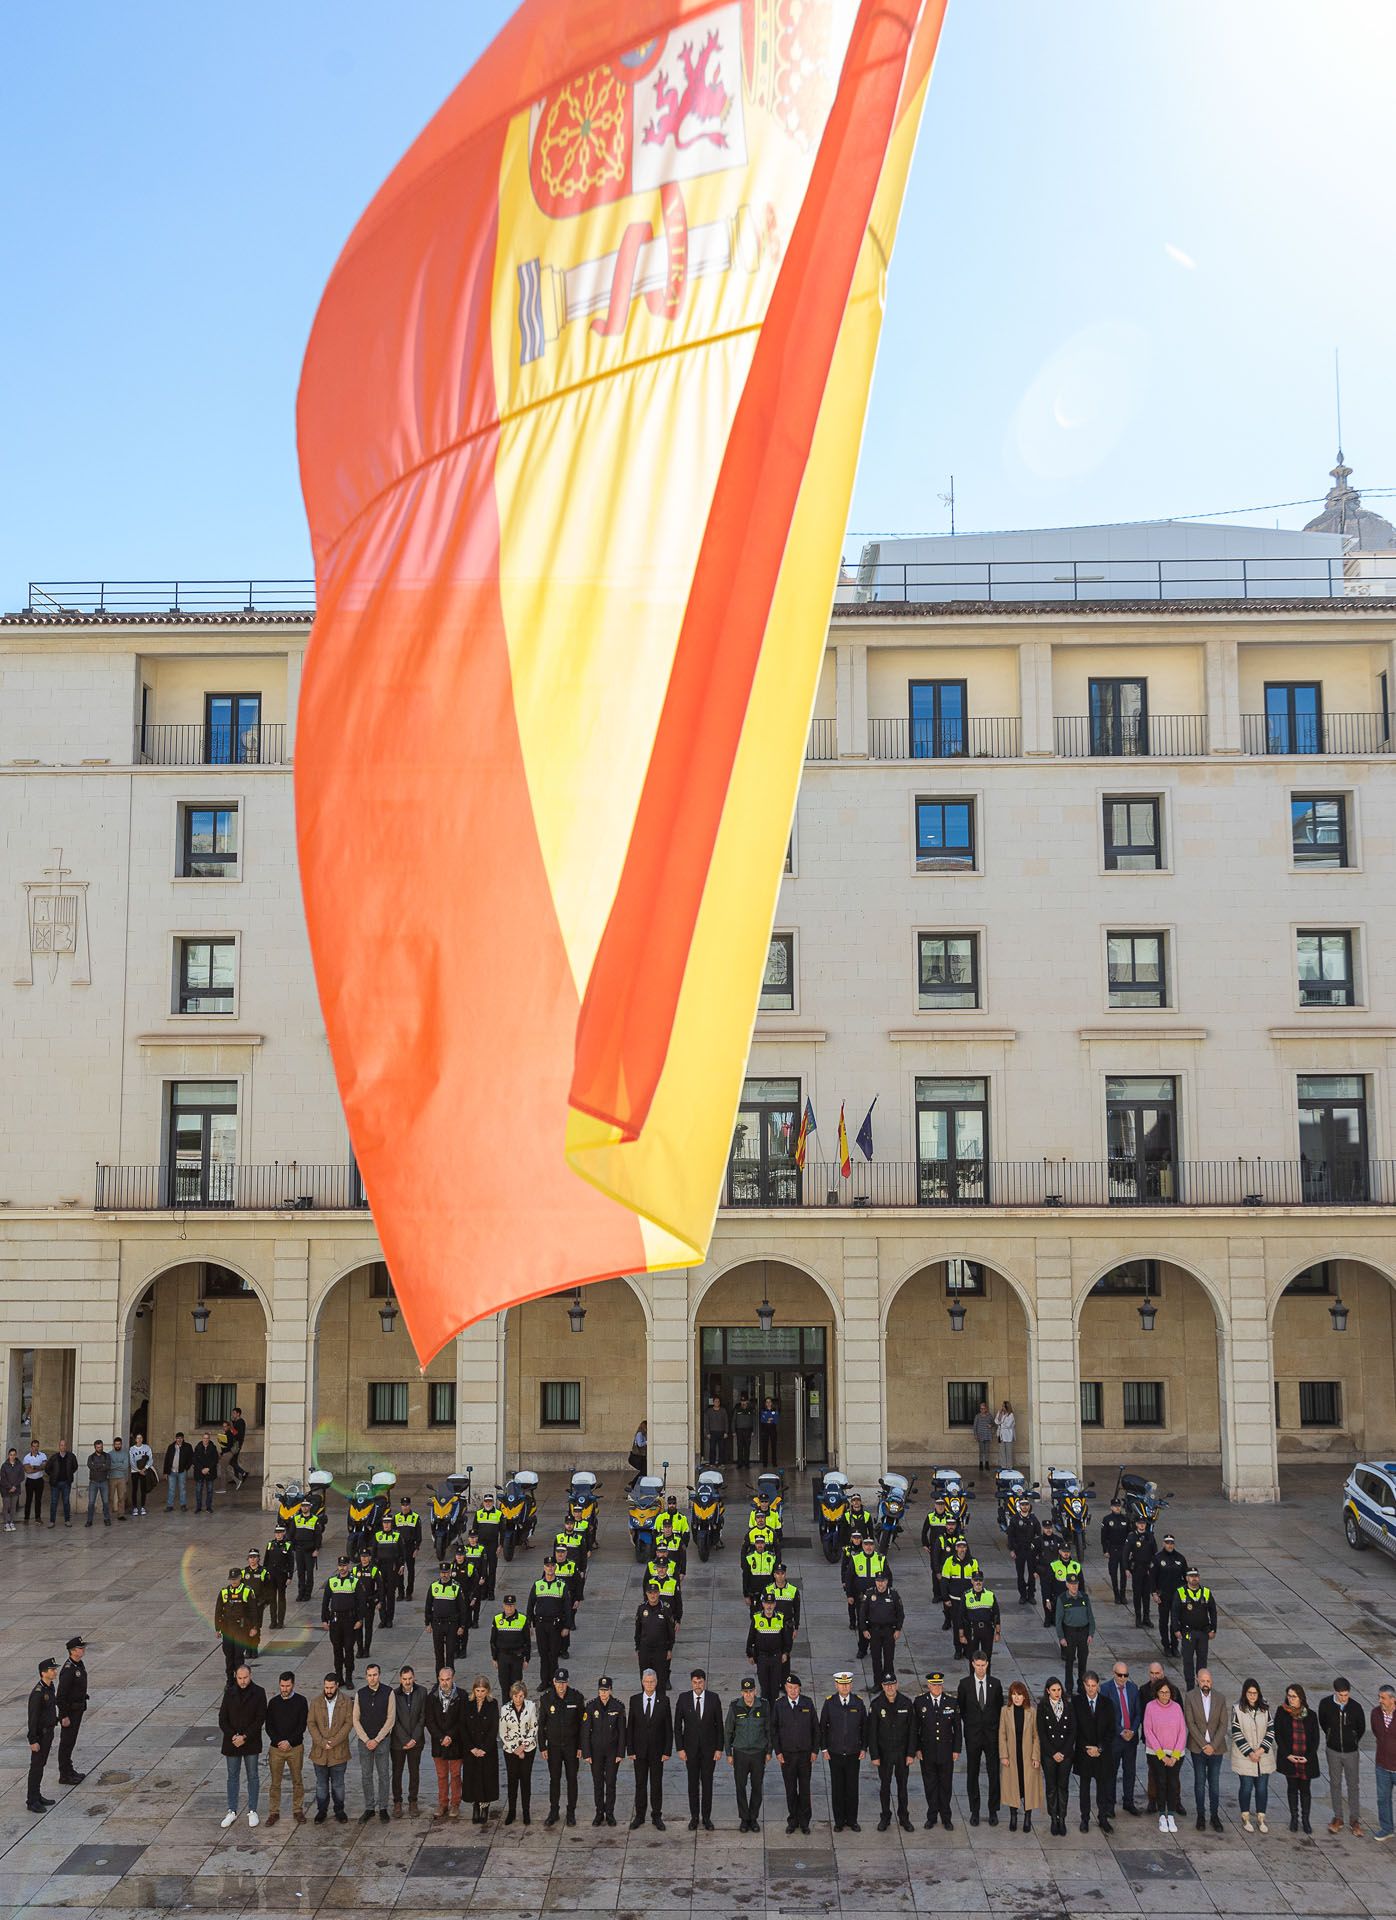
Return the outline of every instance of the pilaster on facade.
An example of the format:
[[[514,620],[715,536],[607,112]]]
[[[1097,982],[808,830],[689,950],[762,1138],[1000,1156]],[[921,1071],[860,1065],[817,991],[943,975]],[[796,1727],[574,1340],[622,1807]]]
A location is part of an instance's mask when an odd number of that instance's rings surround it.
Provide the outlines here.
[[[501,1483],[506,1475],[503,1414],[506,1376],[505,1363],[506,1315],[493,1313],[462,1331],[455,1339],[456,1379],[455,1468],[456,1472],[472,1471],[478,1483],[490,1479]]]
[[[1072,1242],[1064,1238],[1037,1241],[1034,1254],[1035,1316],[1029,1324],[1029,1369],[1030,1391],[1028,1465],[1032,1479],[1041,1480],[1051,1466],[1081,1471],[1079,1362],[1074,1301]]]
[[[1055,752],[1052,676],[1052,649],[1049,641],[1037,639],[1020,643],[1018,649],[1022,731],[1022,750],[1024,758],[1045,757]]]
[[[1208,751],[1214,754],[1238,754],[1241,750],[1241,735],[1238,643],[1234,637],[1214,636],[1205,641],[1204,656],[1207,737]]]
[[[840,758],[867,759],[869,752],[868,690],[868,649],[865,643],[838,643],[835,652],[836,729],[837,752]]]
[[[649,1471],[659,1473],[665,1460],[680,1487],[686,1483],[697,1445],[694,1418],[693,1339],[689,1299],[700,1294],[713,1269],[707,1267],[654,1273],[641,1280],[650,1305],[649,1365],[646,1392]]]
[[[886,1466],[884,1336],[879,1243],[874,1237],[845,1238],[842,1249],[843,1281],[843,1334],[837,1398],[839,1443],[837,1465],[857,1483],[871,1486]]]
[[[1219,1331],[1224,1491],[1232,1501],[1253,1504],[1275,1503],[1279,1498],[1273,1350],[1268,1302],[1266,1248],[1262,1239],[1232,1238],[1228,1243],[1228,1308]]]
[[[273,1285],[267,1306],[266,1339],[266,1381],[262,1500],[265,1507],[276,1505],[276,1484],[300,1477],[312,1461],[315,1413],[312,1383],[314,1366],[309,1320],[311,1243],[307,1237],[273,1242]]]

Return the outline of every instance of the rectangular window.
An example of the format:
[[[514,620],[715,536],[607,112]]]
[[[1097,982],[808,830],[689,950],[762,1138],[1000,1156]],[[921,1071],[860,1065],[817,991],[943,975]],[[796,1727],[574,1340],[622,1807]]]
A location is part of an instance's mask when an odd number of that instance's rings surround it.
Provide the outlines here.
[[[1350,931],[1300,930],[1297,935],[1297,961],[1300,1005],[1306,1007],[1352,1006],[1356,1000],[1353,966],[1353,937]]]
[[[913,681],[909,683],[910,758],[961,757],[966,751],[966,681]]]
[[[945,1290],[948,1297],[984,1297],[986,1293],[986,1273],[982,1263],[961,1258],[952,1258],[947,1261],[946,1282]]]
[[[974,871],[976,860],[975,802],[971,799],[923,797],[916,800],[917,872]]]
[[[370,1383],[368,1391],[368,1425],[372,1427],[403,1426],[408,1425],[409,1403],[409,1384],[404,1381]]]
[[[1157,1262],[1151,1259],[1138,1259],[1119,1264],[1101,1277],[1091,1289],[1094,1295],[1152,1296],[1157,1298],[1160,1292]]]
[[[1160,1427],[1164,1426],[1164,1386],[1162,1382],[1124,1381],[1123,1386],[1123,1423],[1124,1427]]]
[[[220,879],[235,878],[238,866],[239,808],[231,803],[212,807],[183,804],[180,808],[180,852],[178,870],[181,878]]]
[[[917,1078],[915,1085],[918,1165],[918,1196],[920,1204],[984,1202],[988,1197],[987,1080],[980,1078]]]
[[[1093,756],[1124,757],[1146,756],[1149,752],[1147,682],[1143,679],[1091,678],[1089,682],[1090,728],[1090,751]]]
[[[211,693],[205,696],[205,763],[210,764],[256,764],[261,758],[261,693]]]
[[[1299,1136],[1304,1203],[1344,1204],[1367,1199],[1368,1191],[1365,1079],[1363,1075],[1301,1075],[1298,1082]]]
[[[1333,1272],[1333,1262],[1323,1261],[1312,1265],[1304,1269],[1289,1282],[1285,1289],[1285,1294],[1329,1296],[1334,1293]]]
[[[1266,683],[1264,691],[1266,752],[1284,754],[1317,754],[1323,751],[1322,694],[1321,683]]]
[[[1341,1385],[1335,1381],[1299,1381],[1300,1427],[1337,1427],[1341,1425]]]
[[[265,1429],[266,1421],[267,1387],[265,1382],[259,1382],[255,1384],[254,1395],[254,1417],[253,1423],[256,1429]]]
[[[251,1297],[253,1289],[243,1277],[229,1268],[213,1263],[204,1263],[201,1269],[199,1285],[199,1296],[202,1301]]]
[[[794,871],[793,836],[793,827],[787,842],[783,873],[793,875]]]
[[[1294,865],[1341,869],[1350,866],[1347,795],[1340,793],[1295,793],[1290,798],[1292,851]]]
[[[918,1008],[923,1011],[945,1009],[975,1009],[980,1005],[978,952],[978,936],[974,934],[923,934],[918,935]]]
[[[231,1206],[235,1200],[237,1149],[237,1082],[172,1082],[169,1094],[167,1196],[163,1203],[170,1206]]]
[[[1162,1008],[1168,1005],[1165,953],[1166,935],[1159,933],[1112,931],[1107,934],[1109,1005],[1113,1008]]]
[[[203,1383],[196,1387],[195,1424],[202,1429],[218,1428],[230,1418],[237,1400],[237,1387],[235,1383]]]
[[[727,1205],[798,1205],[802,1178],[794,1159],[801,1116],[801,1087],[799,1079],[745,1079],[728,1168]],[[817,1140],[806,1144],[811,1159],[818,1151]]]
[[[1177,1148],[1176,1083],[1171,1076],[1110,1076],[1106,1083],[1106,1117],[1111,1203],[1122,1204],[1171,1201],[1177,1198],[1175,1171]]]
[[[236,975],[236,940],[228,937],[188,937],[178,940],[178,987],[176,1011],[185,1014],[229,1014],[233,1013]]]
[[[452,1381],[428,1382],[428,1423],[434,1427],[453,1427],[456,1419],[456,1383]]]
[[[794,935],[790,933],[776,933],[771,936],[758,1007],[763,1011],[792,1011],[794,1007]]]
[[[577,1381],[546,1381],[540,1383],[540,1426],[544,1428],[579,1428],[581,1424],[581,1383]]]
[[[1103,1383],[1096,1381],[1084,1381],[1080,1382],[1080,1422],[1083,1427],[1103,1427]]]
[[[1104,864],[1107,871],[1148,871],[1161,869],[1163,865],[1162,804],[1158,796],[1107,796],[1102,801],[1104,830]]]
[[[951,1428],[971,1428],[981,1402],[988,1400],[988,1383],[983,1381],[947,1381],[947,1425]]]

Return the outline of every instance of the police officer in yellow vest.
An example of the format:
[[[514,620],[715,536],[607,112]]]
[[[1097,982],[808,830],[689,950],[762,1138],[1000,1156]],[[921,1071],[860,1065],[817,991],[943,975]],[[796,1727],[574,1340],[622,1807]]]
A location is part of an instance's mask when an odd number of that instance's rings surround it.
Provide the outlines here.
[[[801,1612],[801,1599],[799,1587],[789,1578],[785,1564],[778,1560],[773,1570],[772,1577],[764,1589],[761,1598],[768,1594],[776,1601],[778,1610],[783,1614],[790,1626],[792,1636],[798,1636],[800,1630]]]
[[[870,1592],[879,1573],[888,1571],[886,1558],[874,1545],[871,1538],[854,1534],[843,1560],[842,1581],[848,1604],[849,1627],[858,1633],[858,1657],[864,1657],[869,1644],[862,1632],[861,1619],[863,1598]]]
[[[750,1542],[743,1556],[743,1596],[750,1603],[758,1597],[772,1577],[776,1566],[776,1556],[767,1536],[763,1536]]]
[[[503,1596],[502,1608],[493,1615],[490,1637],[490,1652],[498,1674],[501,1697],[507,1700],[514,1681],[523,1679],[523,1669],[530,1659],[532,1650],[528,1618],[517,1610],[515,1594],[508,1593]]]
[[[322,1595],[321,1622],[328,1632],[333,1653],[335,1677],[346,1687],[353,1687],[355,1647],[361,1603],[358,1578],[346,1553],[338,1557],[336,1572],[326,1580]]]
[[[309,1499],[304,1499],[293,1515],[291,1533],[297,1573],[297,1599],[302,1601],[311,1599],[317,1554],[321,1536],[320,1522]]]
[[[789,1625],[770,1594],[763,1597],[751,1621],[746,1648],[747,1658],[756,1665],[758,1685],[764,1698],[773,1706],[779,1695],[788,1666],[792,1637]]]
[[[557,1567],[553,1556],[544,1560],[542,1575],[531,1585],[526,1610],[538,1651],[540,1686],[551,1685],[572,1630],[573,1616],[567,1580]]]
[[[1000,1609],[994,1591],[986,1586],[983,1571],[978,1569],[971,1577],[970,1587],[961,1597],[955,1636],[960,1650],[968,1662],[981,1653],[986,1660],[991,1660],[994,1647],[1001,1637],[1001,1620]]]
[[[399,1597],[410,1600],[414,1597],[416,1557],[421,1544],[422,1532],[420,1514],[411,1504],[406,1493],[399,1498],[397,1514],[392,1518],[400,1537],[402,1548],[399,1582]]]
[[[439,1673],[443,1667],[455,1667],[458,1655],[463,1655],[466,1647],[467,1631],[460,1584],[450,1567],[442,1567],[431,1581],[427,1592],[424,1613],[424,1623],[432,1634],[434,1670]]]

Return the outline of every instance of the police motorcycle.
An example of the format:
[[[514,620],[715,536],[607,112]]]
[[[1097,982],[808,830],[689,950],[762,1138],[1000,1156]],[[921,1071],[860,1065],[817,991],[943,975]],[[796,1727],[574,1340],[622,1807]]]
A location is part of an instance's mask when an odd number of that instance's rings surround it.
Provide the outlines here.
[[[512,1561],[516,1551],[529,1546],[538,1520],[537,1495],[538,1473],[527,1469],[518,1469],[504,1486],[500,1500],[503,1518],[500,1528],[500,1548],[505,1561]]]
[[[1094,1492],[1094,1483],[1083,1484],[1075,1473],[1068,1469],[1049,1468],[1047,1477],[1051,1501],[1051,1515],[1062,1537],[1073,1545],[1079,1558],[1084,1552],[1090,1497]]]
[[[465,1472],[448,1475],[436,1488],[428,1488],[430,1525],[434,1549],[439,1563],[446,1561],[449,1544],[464,1530],[470,1506],[472,1487],[472,1473],[468,1467]]]
[[[574,1470],[570,1477],[567,1498],[568,1518],[575,1528],[586,1534],[588,1551],[594,1550],[599,1542],[599,1499],[601,1484],[596,1474],[587,1470]]]
[[[1155,1524],[1172,1495],[1162,1493],[1157,1482],[1127,1471],[1122,1467],[1119,1471],[1113,1499],[1121,1500],[1130,1525],[1142,1520],[1151,1534]]]
[[[885,1555],[890,1552],[903,1528],[908,1504],[916,1486],[916,1479],[888,1470],[879,1476],[879,1494],[874,1516],[874,1530],[878,1549]]]
[[[998,1469],[993,1477],[996,1505],[996,1520],[1000,1531],[1006,1534],[1013,1518],[1030,1513],[1033,1502],[1038,1498],[1038,1488],[1029,1485],[1024,1474],[1019,1469]]]
[[[829,1564],[835,1564],[841,1554],[848,1530],[849,1480],[842,1472],[827,1469],[813,1476],[815,1513],[824,1557]]]
[[[933,1471],[931,1500],[933,1504],[943,1501],[951,1531],[951,1538],[965,1536],[969,1504],[973,1492],[966,1486],[958,1469],[947,1467],[938,1467]]]
[[[285,1483],[276,1483],[277,1503],[277,1522],[288,1528],[304,1501],[309,1500],[314,1514],[322,1529],[326,1513],[327,1490],[332,1486],[334,1476],[329,1470],[313,1469],[306,1474],[304,1482],[294,1478]]]
[[[657,1535],[657,1521],[663,1506],[667,1461],[661,1463],[665,1473],[658,1476],[649,1474],[637,1475],[631,1485],[628,1496],[628,1523],[636,1562],[643,1564],[653,1557]]]
[[[706,1562],[711,1551],[721,1547],[725,1513],[725,1483],[720,1471],[709,1468],[699,1472],[690,1499],[690,1531],[694,1547],[700,1560]]]

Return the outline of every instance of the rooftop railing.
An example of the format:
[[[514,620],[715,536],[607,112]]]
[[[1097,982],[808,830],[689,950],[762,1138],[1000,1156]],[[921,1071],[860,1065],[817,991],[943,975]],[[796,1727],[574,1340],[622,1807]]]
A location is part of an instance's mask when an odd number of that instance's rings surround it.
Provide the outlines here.
[[[1269,555],[1245,558],[1087,560],[1083,559],[864,561],[844,562],[837,605],[885,602],[924,605],[972,603],[1211,600],[1339,599],[1370,595],[1374,583],[1396,589],[1396,557],[1392,557],[1390,573],[1360,576],[1347,571],[1343,554],[1328,557],[1302,553],[1289,556]]]
[[[70,614],[118,615],[265,612],[314,614],[315,608],[315,582],[304,579],[218,580],[82,580],[29,582],[25,611],[41,615]]]

